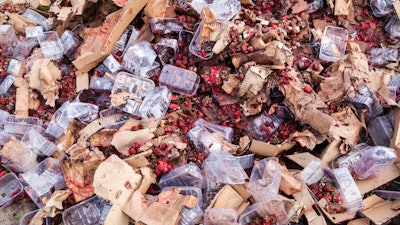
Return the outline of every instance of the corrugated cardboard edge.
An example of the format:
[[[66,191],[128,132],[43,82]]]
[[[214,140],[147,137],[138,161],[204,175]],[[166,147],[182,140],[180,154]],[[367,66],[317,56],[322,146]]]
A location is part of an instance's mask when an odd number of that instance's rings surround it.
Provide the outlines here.
[[[73,63],[78,70],[83,72],[87,72],[90,70],[103,60],[111,53],[112,49],[122,34],[125,29],[133,20],[142,9],[147,4],[148,0],[128,0],[124,7],[122,8],[121,17],[120,19],[110,34],[101,53],[91,53],[85,54],[73,61]]]
[[[121,207],[116,204],[114,204],[111,208],[106,218],[105,217],[104,225],[117,225],[115,224],[122,225],[128,225],[130,220],[129,216],[128,216],[122,211]]]
[[[256,140],[253,140],[251,143],[249,150],[259,155],[267,157],[274,157],[278,155],[282,152],[291,149],[296,143],[297,142],[292,142],[281,144],[275,145],[269,144],[265,142]]]
[[[100,119],[96,119],[90,123],[80,131],[79,132],[80,137],[79,140],[82,141],[87,139],[105,127],[100,123]]]
[[[390,201],[385,200],[375,195],[372,195],[364,200],[363,203],[365,204],[365,208],[360,213],[367,217],[375,224],[384,224],[384,223],[400,214],[399,205],[400,207],[400,200]]]

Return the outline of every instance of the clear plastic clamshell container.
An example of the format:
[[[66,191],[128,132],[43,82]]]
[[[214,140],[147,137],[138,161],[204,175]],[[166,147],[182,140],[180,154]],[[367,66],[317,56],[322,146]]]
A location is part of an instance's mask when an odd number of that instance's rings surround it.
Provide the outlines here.
[[[195,33],[194,32],[194,36],[189,45],[189,51],[194,55],[204,60],[208,60],[211,59],[214,54],[211,50],[212,50],[212,46],[207,47],[201,46],[200,47],[199,38],[201,25],[199,25]]]
[[[26,35],[26,38],[37,38],[43,36],[44,30],[43,32],[43,27],[41,26],[33,26],[31,27],[26,27],[25,31]]]
[[[278,194],[281,177],[281,168],[279,163],[279,159],[275,157],[270,157],[262,160],[257,163],[253,168],[250,176],[250,180],[247,188],[248,192],[252,194],[252,195],[256,201],[263,201],[267,198],[274,194]]]
[[[152,66],[157,56],[150,43],[146,41],[141,41],[136,43],[127,49],[127,50],[124,55],[122,63],[122,67],[126,69],[128,71],[136,75],[143,74],[145,74]]]
[[[269,115],[267,111],[265,111],[257,117],[249,122],[247,128],[254,138],[261,141],[266,141],[272,133],[276,131],[276,130],[282,122],[282,120],[273,114]]]
[[[113,96],[124,95],[129,94],[132,98],[127,99],[125,104],[119,105],[115,107],[125,112],[129,113],[133,115],[139,116],[139,108],[142,103],[145,96],[153,89],[155,85],[153,81],[149,79],[136,76],[125,72],[121,72],[117,74],[117,76],[111,94]]]
[[[205,180],[200,169],[196,164],[192,163],[188,163],[188,164],[175,168],[162,176],[159,182],[158,186],[162,188],[170,186],[191,186],[198,187],[202,188],[205,184]]]
[[[90,198],[65,210],[62,215],[64,225],[96,225],[103,224],[106,215],[107,215],[110,208],[105,200],[98,197],[98,196],[94,196]]]
[[[201,149],[204,153],[208,154],[211,152],[221,151],[222,147],[222,145],[218,140],[208,129],[201,126],[195,126],[195,127],[190,130],[189,129],[188,135],[190,139],[193,143],[196,148]]]
[[[1,209],[7,206],[11,203],[19,196],[23,194],[23,186],[15,174],[11,173],[9,173],[0,178],[0,209]]]
[[[63,47],[63,54],[69,58],[70,60],[74,60],[76,57],[77,51],[81,43],[82,43],[78,36],[73,32],[69,30],[65,30],[63,34],[61,36],[61,40]]]
[[[37,126],[33,126],[26,132],[21,141],[25,146],[32,148],[38,151],[42,154],[47,156],[51,156],[57,149],[57,148],[56,144],[52,141],[50,141],[48,135],[45,133],[45,129],[41,127]]]
[[[150,27],[153,33],[158,34],[164,35],[167,34],[177,33],[183,30],[183,25],[182,25],[180,20],[176,18],[159,18],[155,17],[157,18],[151,18],[150,21]]]
[[[117,60],[111,53],[103,62],[104,65],[108,68],[111,73],[115,73],[121,69],[121,65]]]
[[[49,32],[45,32],[44,31],[43,36],[39,37],[38,38],[42,53],[45,57],[58,60],[63,58],[64,53],[64,49],[60,39],[56,31],[49,31]]]
[[[162,118],[166,113],[169,107],[170,102],[172,97],[172,94],[167,87],[163,86],[159,86],[157,87],[156,87],[148,93],[147,94],[142,103],[139,110],[139,116],[143,119],[158,118]]]
[[[12,75],[9,75],[5,77],[0,85],[0,95],[2,95],[6,93],[12,85],[16,79],[16,77]]]
[[[112,109],[107,109],[101,110],[99,114],[100,116],[100,122],[105,128],[110,129],[117,129],[125,123],[130,117],[130,115],[126,113],[115,108],[110,108]]]
[[[168,64],[169,64],[170,59],[174,57],[177,53],[178,49],[178,42],[176,39],[168,38],[163,38],[158,42],[157,42],[155,46],[155,50],[160,60],[163,65]]]
[[[227,140],[231,142],[234,134],[234,132],[233,128],[225,126],[219,125],[214,124],[207,121],[202,118],[199,118],[195,121],[194,126],[198,126],[207,128],[212,131],[217,133]]]
[[[212,209],[208,209],[205,211],[204,220],[204,225],[238,225],[237,221],[238,217],[237,213],[235,210],[231,209],[215,208],[210,208]]]
[[[114,85],[114,81],[110,79],[102,77],[92,76],[90,79],[90,83],[89,85],[90,89],[96,90],[97,91],[111,91]]]
[[[216,0],[212,1],[202,0],[192,0],[194,1],[190,1],[191,6],[200,14],[204,6],[208,6],[217,16],[218,20],[223,21],[227,21],[233,18],[239,12],[241,8],[241,4],[240,0]]]
[[[39,13],[33,10],[28,8],[22,15],[24,17],[38,24],[43,27],[44,30],[47,31],[51,29],[52,27],[49,25],[48,20],[47,18],[43,16]]]
[[[40,126],[42,126],[42,122],[43,121],[38,118],[34,117],[18,116],[14,115],[10,115],[5,119],[4,124],[4,128],[5,132],[20,138],[23,136],[28,129],[35,125]]]
[[[276,194],[266,201],[262,202],[258,202],[247,207],[240,215],[239,220],[240,225],[257,224],[268,224],[283,225],[288,222],[288,217],[283,203]]]
[[[160,76],[159,80],[160,84],[168,87],[172,91],[181,94],[189,96],[193,96],[196,92],[200,82],[200,77],[194,72],[170,65],[165,65],[162,70]]]
[[[348,30],[340,27],[330,26],[326,26],[324,32],[321,42],[321,45],[319,54],[319,58],[324,61],[336,61],[338,60],[344,55],[346,48],[348,37]]]
[[[30,222],[35,215],[39,210],[40,209],[36,209],[36,210],[26,213],[21,219],[20,221],[20,225],[29,225]],[[45,223],[42,225],[52,225],[51,218],[45,218]]]
[[[17,44],[18,40],[12,25],[6,25],[2,24],[4,25],[0,25],[0,48],[2,48],[3,54],[8,57],[13,55],[15,45]]]

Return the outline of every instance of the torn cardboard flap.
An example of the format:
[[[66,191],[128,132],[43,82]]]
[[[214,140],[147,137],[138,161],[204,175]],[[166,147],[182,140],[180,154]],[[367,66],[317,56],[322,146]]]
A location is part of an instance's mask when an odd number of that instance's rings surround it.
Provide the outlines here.
[[[128,225],[130,220],[129,216],[128,216],[122,211],[121,207],[115,204],[111,206],[111,208],[107,215],[106,219],[105,217],[104,225],[117,225],[115,224],[122,225]]]
[[[212,201],[208,207],[209,208],[224,208],[236,210],[238,214],[242,213],[247,206],[251,203],[248,201],[249,195],[242,195],[248,191],[244,192],[243,191],[243,190],[238,192],[231,185],[225,185],[217,194]]]
[[[136,154],[130,156],[126,158],[124,158],[124,162],[125,161],[131,166],[134,168],[138,168],[148,166],[150,163],[147,159],[146,157],[149,157],[153,152],[150,148],[149,150]]]
[[[302,202],[304,210],[304,214],[307,220],[309,225],[325,225],[327,224],[325,219],[322,213],[318,207],[316,207],[318,213],[314,210],[313,205],[315,204],[314,201],[307,188],[302,182],[302,186],[301,191],[297,192],[293,194],[294,199],[298,202]]]
[[[291,149],[296,143],[297,142],[292,142],[275,145],[269,144],[268,143],[256,140],[252,140],[249,150],[259,155],[267,157],[274,157],[287,150]]]
[[[372,195],[364,200],[363,203],[365,204],[365,208],[361,210],[361,214],[362,214],[368,218],[375,224],[384,224],[391,219],[399,215],[400,213],[399,207],[400,201],[400,200],[391,201],[385,200],[375,195]]]
[[[111,144],[121,153],[127,156],[129,155],[129,149],[133,144],[135,142],[142,144],[147,141],[153,138],[154,134],[149,130],[151,129],[145,128],[147,129],[143,129],[135,131],[119,131],[114,134]]]

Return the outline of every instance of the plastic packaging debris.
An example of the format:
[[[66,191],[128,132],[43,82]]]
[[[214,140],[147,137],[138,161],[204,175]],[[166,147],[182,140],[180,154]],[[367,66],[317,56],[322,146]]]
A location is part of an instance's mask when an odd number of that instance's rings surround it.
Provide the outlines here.
[[[17,173],[26,172],[32,170],[37,164],[37,153],[33,151],[29,148],[25,148],[25,147],[20,146],[16,148],[11,152],[10,152],[5,153],[4,149],[2,152],[2,156],[1,163],[7,167],[12,171]]]
[[[45,32],[44,31],[43,36],[39,37],[38,38],[42,53],[45,57],[58,60],[63,58],[64,53],[64,49],[60,39],[56,31],[49,31],[49,32]]]
[[[249,193],[251,193],[256,201],[265,201],[269,199],[273,195],[278,193],[281,179],[281,169],[278,158],[272,157],[261,160],[253,167],[251,174],[249,183],[247,189]]]
[[[169,60],[174,57],[177,53],[178,49],[178,42],[176,39],[166,38],[162,38],[155,46],[155,50],[160,60],[163,65],[168,64],[169,64]]]
[[[9,134],[3,131],[0,131],[0,147],[4,146],[11,138],[12,136]]]
[[[128,39],[128,35],[130,31],[129,26],[126,28],[116,43],[113,48],[110,55],[112,55],[120,59],[122,58],[123,51],[125,50]]]
[[[101,77],[93,76],[90,78],[90,82],[89,87],[94,90],[99,91],[111,91],[114,85],[114,81],[107,78]]]
[[[371,0],[370,3],[369,2],[373,15],[376,17],[381,17],[392,13],[393,11],[394,13],[393,2],[394,4],[395,0]]]
[[[11,203],[23,193],[23,187],[16,176],[17,175],[11,174],[13,173],[9,173],[0,178],[0,209],[1,209],[7,206]]]
[[[77,35],[73,32],[69,30],[65,30],[63,34],[61,36],[61,41],[63,48],[63,54],[69,58],[71,60],[72,60],[76,59],[77,53],[78,48],[82,42],[81,41]]]
[[[7,71],[8,74],[10,75],[19,76],[22,69],[22,62],[19,60],[15,59],[11,59],[8,66]]]
[[[237,213],[235,210],[231,209],[215,208],[210,208],[212,209],[208,209],[205,211],[204,220],[204,225],[217,225],[221,224],[228,225],[238,225],[237,220],[238,218]]]
[[[348,36],[348,32],[347,29],[331,26],[326,26],[321,42],[321,46],[319,54],[319,58],[322,60],[327,61],[334,61],[334,62],[340,59],[344,54],[345,53]]]
[[[165,115],[167,111],[172,97],[172,93],[169,91],[167,87],[163,86],[158,86],[160,87],[156,87],[148,93],[147,94],[142,103],[139,109],[139,116],[144,120],[152,118],[161,118]]]
[[[390,200],[396,200],[400,199],[400,192],[398,191],[381,190],[375,190],[374,193],[379,196],[385,199]]]
[[[375,145],[380,146],[384,146],[389,147],[390,145],[391,140],[393,136],[394,131],[392,127],[392,125],[388,117],[386,116],[381,116],[373,119],[368,125],[368,132]]]
[[[47,18],[46,18],[37,12],[33,10],[29,9],[28,9],[21,15],[24,17],[32,21],[41,26],[42,26],[45,31],[48,31],[53,28],[49,24]]]
[[[205,184],[205,180],[202,174],[200,169],[197,165],[193,163],[190,163],[173,169],[166,174],[162,176],[159,182],[158,186],[162,188],[170,186],[192,186],[202,188]]]
[[[129,71],[130,72],[136,75],[141,74],[145,74],[152,66],[157,56],[155,52],[149,42],[145,41],[141,41],[137,43],[136,43],[130,47],[129,48],[126,52],[123,57],[122,67]]]
[[[214,152],[219,151],[222,149],[222,145],[218,140],[212,133],[207,130],[209,129],[199,126],[197,126],[188,131],[188,135],[190,139],[193,143],[196,148],[201,150],[207,154],[211,152]]]
[[[0,95],[2,95],[6,93],[12,85],[16,79],[16,77],[12,75],[8,75],[7,77],[3,79],[2,83],[0,85]]]
[[[191,96],[195,94],[197,90],[198,86],[200,82],[200,77],[194,72],[170,65],[165,65],[162,70],[160,76],[159,80],[160,84],[168,87],[171,91],[185,95]]]
[[[67,111],[67,115],[70,119],[71,120],[75,118],[79,120],[81,122],[85,124],[87,124],[91,122],[96,119],[98,115],[99,107],[96,105],[88,103],[80,102],[73,102],[68,105]]]
[[[386,24],[385,29],[385,31],[389,34],[391,39],[395,39],[399,37],[400,37],[400,21],[398,17],[396,16],[392,16],[388,21]]]
[[[105,206],[108,204],[105,200],[95,196],[91,198],[81,202],[65,210],[62,215],[64,225],[86,225],[103,224],[105,218],[102,217],[103,214],[107,214],[110,208]]]
[[[180,21],[180,20],[174,18],[153,18],[151,19],[150,20],[150,26],[153,33],[165,35],[168,34],[177,33],[184,29]]]
[[[196,205],[192,208],[183,207],[181,214],[181,217],[178,224],[181,225],[190,225],[195,224],[202,218],[204,214],[202,208],[201,210],[202,202],[202,191],[199,187],[184,186],[176,187],[178,186],[173,186],[171,187],[167,187],[162,189],[162,192],[170,190],[176,188],[177,188],[181,191],[179,193],[183,195],[191,195],[196,197],[198,201],[197,201]]]
[[[4,55],[7,56],[12,56],[13,54],[14,48],[18,41],[18,39],[12,26],[13,25],[0,25],[0,46],[2,49]]]
[[[218,19],[222,21],[227,21],[234,17],[240,10],[241,8],[241,4],[239,0],[217,0],[211,1],[210,5],[210,1],[202,0],[194,0],[190,2],[191,6],[200,14],[204,6],[208,7],[216,14]]]
[[[230,127],[213,124],[204,120],[203,118],[200,118],[195,121],[194,126],[198,126],[207,128],[219,134],[224,138],[229,141],[233,141],[232,140],[234,133],[233,128]]]
[[[42,200],[45,197],[50,197],[51,193],[55,190],[59,190],[65,188],[65,182],[63,174],[60,165],[59,160],[50,157],[47,158],[34,168],[34,169],[19,175],[28,186],[24,187],[26,192],[34,202],[36,204],[40,207],[44,206]]]
[[[139,31],[135,28],[133,27],[131,31],[131,33],[129,38],[123,51],[122,56],[124,56],[126,52],[130,47],[134,45],[139,35]]]
[[[21,60],[22,61],[26,59],[30,56],[32,49],[38,45],[38,41],[36,37],[35,38],[27,39],[26,39],[23,41],[19,41],[14,50],[13,57],[15,59]]]
[[[33,27],[27,27],[25,32],[26,34],[26,38],[37,38],[43,36],[43,27],[39,26],[35,26]]]
[[[371,119],[382,114],[383,113],[383,109],[379,102],[378,101],[376,96],[374,92],[373,92],[365,85],[362,86],[358,88],[354,98],[348,98],[349,101],[352,102],[355,107],[359,110],[367,108],[368,112],[367,119]]]
[[[58,138],[67,128],[72,119],[68,116],[67,111],[70,103],[67,101],[60,107],[59,107],[53,115],[51,120],[47,127],[46,132],[48,134],[52,135],[53,137]]]
[[[240,214],[239,220],[240,225],[254,224],[252,223],[261,224],[271,224],[282,225],[287,223],[288,217],[283,203],[278,196],[274,196],[276,197],[270,199],[266,202],[258,202],[247,207],[244,212]]]
[[[25,146],[32,148],[38,151],[42,154],[47,156],[51,156],[57,149],[57,147],[54,142],[50,141],[46,136],[45,130],[41,127],[37,126],[33,126],[25,133],[21,141]]]
[[[358,179],[365,179],[373,177],[377,175],[377,174],[388,166],[394,163],[397,158],[396,151],[391,148],[380,146],[375,146],[366,149],[360,156],[358,160],[354,162],[353,169],[355,174]]]
[[[39,118],[33,117],[28,117],[12,115],[10,115],[5,119],[4,124],[4,131],[8,133],[18,137],[22,137],[28,129],[35,125],[42,126],[42,122]]]
[[[194,32],[194,36],[189,45],[189,51],[194,55],[200,58],[200,59],[207,60],[211,59],[214,54],[212,50],[212,46],[201,46],[199,42],[199,37],[200,33],[201,25],[199,25],[195,33]]]
[[[398,57],[398,49],[390,48],[373,48],[372,50],[371,48],[370,54],[368,59],[369,63],[376,65],[381,65],[386,64],[390,62],[396,62]]]
[[[273,114],[269,115],[267,111],[265,111],[257,117],[251,121],[249,123],[247,127],[248,130],[256,140],[264,141],[268,140],[269,136],[277,129],[282,122],[282,120]]]
[[[121,126],[129,119],[130,115],[126,113],[115,108],[110,108],[112,109],[107,109],[101,110],[99,114],[100,116],[100,122],[105,128],[110,129],[117,129]]]
[[[110,71],[110,72],[114,73],[120,70],[121,68],[121,67],[120,63],[116,60],[112,54],[110,54],[103,62],[103,63]]]
[[[145,96],[153,89],[155,85],[153,81],[149,79],[140,77],[124,72],[118,73],[112,90],[111,95],[112,106],[124,111],[133,115],[139,116],[139,109],[142,102]]]
[[[249,151],[247,152],[245,152],[245,154],[239,156],[235,156],[235,157],[244,169],[248,169],[253,167],[254,163],[255,155],[256,154]]]
[[[308,4],[308,13],[313,13],[319,10],[324,8],[325,6],[325,4],[323,0],[314,0],[314,1]]]

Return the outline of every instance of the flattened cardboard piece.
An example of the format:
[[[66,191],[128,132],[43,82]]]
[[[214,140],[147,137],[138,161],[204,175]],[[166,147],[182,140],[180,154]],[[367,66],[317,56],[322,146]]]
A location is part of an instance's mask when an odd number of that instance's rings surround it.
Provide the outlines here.
[[[394,107],[393,110],[395,124],[393,138],[392,136],[390,147],[396,150],[398,156],[400,156],[400,128],[399,130],[400,125],[399,120],[400,122],[400,110],[398,107]],[[400,161],[400,157],[397,157],[397,158],[396,162],[399,163]]]
[[[243,96],[244,94],[248,93],[254,96],[263,88],[263,86],[267,80],[268,75],[272,73],[272,70],[268,68],[261,66],[251,66],[245,75],[244,79],[241,84],[239,88],[239,92],[238,94],[239,96]]]
[[[321,156],[321,161],[327,164],[329,163],[339,155],[340,155],[340,150],[339,148],[342,143],[342,140],[340,139],[335,139],[330,143],[329,143],[327,147],[322,151]]]
[[[400,214],[400,210],[399,208],[400,204],[400,200],[391,201],[385,200],[375,195],[372,195],[364,200],[365,204],[369,206],[361,210],[361,214],[362,214],[367,217],[375,224],[384,224],[393,218]]]
[[[367,218],[358,218],[360,219],[355,219],[348,222],[347,225],[369,225],[372,223],[370,223],[371,221]]]
[[[307,220],[309,225],[327,225],[326,221],[319,208],[315,207],[317,209],[318,213],[314,210],[313,205],[315,204],[313,199],[308,190],[304,184],[302,184],[301,192],[297,192],[293,194],[294,199],[298,202],[302,202],[304,209],[304,214]]]
[[[301,185],[302,183],[298,176],[296,176],[292,173],[290,173],[285,165],[281,165],[281,170],[282,174],[281,179],[279,190],[283,191],[286,195],[291,195],[296,192],[299,192],[301,189]]]
[[[24,78],[23,81],[16,90],[16,96],[15,111],[15,115],[24,116],[29,116],[29,85],[28,83]]]
[[[115,133],[117,132],[116,130],[108,129],[104,129],[92,135],[90,139],[90,143],[92,146],[99,147],[107,147],[111,145],[112,138]]]
[[[319,205],[322,211],[326,216],[329,220],[335,224],[336,224],[352,219],[356,216],[356,212],[352,213],[346,212],[342,213],[330,214],[324,209],[326,204],[326,200],[325,199],[321,199],[317,204]]]
[[[126,158],[124,158],[124,161],[128,163],[128,164],[134,168],[138,168],[147,166],[151,163],[147,160],[146,156],[147,157],[151,155],[153,151],[151,149],[134,155],[132,155]]]
[[[353,8],[352,0],[336,0],[335,2],[334,15],[336,16],[345,15],[349,15],[351,12]]]
[[[123,207],[130,198],[134,191],[138,189],[140,184],[142,180],[142,176],[124,161],[115,155],[111,155],[111,156],[101,163],[98,167],[95,173],[94,178],[93,184],[94,188],[94,193],[99,196],[109,201],[113,204],[116,204]]]
[[[106,217],[103,225],[117,225],[115,224],[122,225],[128,225],[130,220],[128,216],[122,211],[121,207],[115,204],[114,203],[111,208]]]
[[[252,140],[249,150],[259,155],[267,157],[274,157],[287,150],[291,149],[296,143],[297,142],[292,142],[275,145],[270,144],[260,141],[256,140]]]
[[[136,190],[132,195],[131,197],[122,208],[123,212],[125,213],[131,218],[136,221],[140,221],[139,220],[141,216],[150,205],[152,203],[145,199],[144,195],[138,190]]]
[[[358,187],[360,192],[362,195],[373,190],[382,185],[400,176],[400,170],[396,165],[392,164],[392,165],[383,170],[379,175],[373,178],[362,180],[356,180],[356,183]],[[286,155],[286,157],[302,167],[306,167],[310,162],[314,160],[318,161],[322,161],[317,157],[308,152],[302,152],[304,153],[299,153],[292,155]]]
[[[208,207],[209,208],[226,208],[233,209],[237,211],[238,215],[243,212],[244,209],[251,203],[247,201],[247,196],[249,195],[243,196],[238,192],[230,185],[225,185],[217,194],[212,201]]]
[[[164,205],[169,207],[180,211],[185,207],[192,209],[196,205],[198,201],[197,197],[196,197],[192,195],[184,195],[180,194],[181,189],[179,188],[172,188],[172,189],[165,191],[161,192],[157,197],[158,202],[164,204]]]
[[[393,6],[399,19],[400,19],[400,0],[395,0],[395,3],[394,1]]]
[[[88,73],[82,73],[84,74],[77,75],[76,78],[76,91],[77,93],[83,90],[85,90],[89,89],[89,77]]]
[[[143,129],[135,131],[119,131],[114,134],[111,144],[115,147],[118,151],[126,156],[129,155],[129,149],[133,144],[135,142],[142,144],[147,141],[153,138],[154,134],[150,132],[150,129],[146,128],[147,129]]]
[[[77,58],[73,63],[78,70],[83,72],[87,72],[94,67],[103,60],[111,53],[112,49],[122,34],[125,29],[132,21],[140,11],[141,11],[148,1],[149,0],[128,0],[124,6],[118,13],[118,21],[116,22],[114,27],[112,27],[109,35],[103,47],[101,52],[89,52]]]
[[[311,127],[318,131],[319,133],[324,134],[328,133],[331,126],[333,122],[334,121],[332,117],[316,109],[307,109],[309,110],[305,110],[303,114],[303,118],[304,122],[308,123]],[[314,119],[318,117],[318,120]]]
[[[168,6],[169,1],[167,0],[148,0],[148,2],[145,8],[144,9],[145,15],[151,18],[160,17],[165,17],[166,9]]]
[[[330,127],[330,134],[333,138],[338,139],[340,137],[344,139],[343,142],[348,145],[350,146],[354,146],[358,143],[359,135],[360,132],[362,128],[362,124],[349,106],[347,106],[340,111],[335,113],[331,114],[332,118],[336,120],[337,122]]]
[[[140,171],[143,178],[141,183],[138,189],[143,195],[147,192],[151,184],[157,183],[156,182],[157,175],[156,177],[156,175],[151,168],[146,166],[147,167],[144,167],[140,168]]]
[[[147,208],[140,218],[140,221],[146,224],[157,225],[174,225],[178,224],[180,211],[176,209],[171,208],[163,204],[158,202],[154,202]]]
[[[80,137],[79,140],[85,140],[92,136],[92,135],[96,133],[105,127],[100,123],[100,119],[96,119],[87,125],[81,130],[79,132]]]

